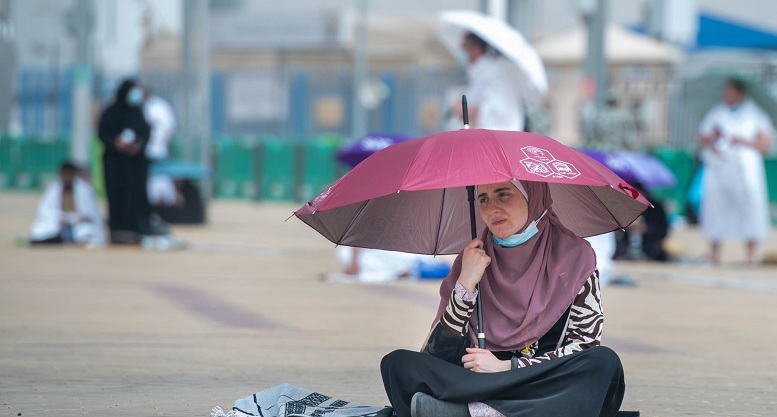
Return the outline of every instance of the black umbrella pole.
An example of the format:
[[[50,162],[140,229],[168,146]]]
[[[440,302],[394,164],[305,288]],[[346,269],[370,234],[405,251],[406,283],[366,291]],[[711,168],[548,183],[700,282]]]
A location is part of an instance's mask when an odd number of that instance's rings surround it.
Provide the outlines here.
[[[462,117],[465,130],[469,128],[469,124],[468,109],[467,104],[466,95],[462,95]]]
[[[477,297],[477,301],[476,299],[478,320],[477,329],[478,347],[482,349],[486,349],[485,340],[485,334],[483,330],[483,326],[482,303],[479,285],[476,285]],[[471,235],[474,240],[477,236],[477,230],[475,212],[475,186],[467,186],[468,200],[469,201],[470,215]],[[465,96],[462,96],[462,101],[465,116],[466,114],[466,100]]]

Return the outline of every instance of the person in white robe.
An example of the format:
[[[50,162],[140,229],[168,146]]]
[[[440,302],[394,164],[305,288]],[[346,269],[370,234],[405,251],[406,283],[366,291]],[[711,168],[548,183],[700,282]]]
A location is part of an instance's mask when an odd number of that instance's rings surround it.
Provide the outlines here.
[[[702,161],[705,165],[702,187],[702,198],[699,216],[702,231],[711,241],[710,261],[714,264],[720,263],[721,242],[730,239],[744,240],[746,244],[746,262],[753,265],[756,261],[758,243],[769,235],[771,228],[763,154],[770,151],[774,127],[766,114],[751,100],[746,97],[743,84],[737,80],[730,80],[723,89],[723,102],[709,110],[699,127],[699,139]]]
[[[91,246],[104,246],[107,241],[104,221],[99,209],[98,201],[94,190],[90,184],[79,177],[77,167],[70,163],[64,163],[60,168],[60,178],[47,186],[38,205],[36,218],[30,230],[30,239],[32,244],[47,243],[70,243],[83,244]]]
[[[177,125],[172,106],[166,101],[160,97],[147,92],[143,107],[144,116],[151,128],[151,134],[145,150],[146,157],[154,163],[166,160],[169,155],[169,145],[173,138]],[[149,203],[153,205],[175,205],[177,196],[174,180],[171,176],[163,174],[150,174],[147,183],[147,191]]]
[[[343,268],[344,276],[337,274],[329,274],[327,281],[351,281],[364,283],[386,283],[412,276],[418,262],[423,259],[423,255],[364,248],[356,248],[345,246],[337,246],[336,251],[337,258]]]
[[[599,271],[599,285],[602,287],[608,286],[612,281],[615,268],[614,258],[616,247],[615,233],[611,232],[590,237],[585,238],[590,244],[595,253],[597,270]]]
[[[469,33],[463,38],[462,49],[466,56],[468,64],[467,72],[469,85],[466,93],[469,119],[471,127],[498,130],[523,131],[525,126],[525,110],[522,98],[515,88],[510,76],[510,71],[515,71],[515,65],[494,51],[492,47],[476,35]],[[463,113],[460,102],[452,103],[451,112],[461,119]]]
[[[471,127],[498,130],[524,131],[525,127],[526,113],[523,99],[516,91],[508,71],[515,71],[515,66],[506,59],[495,52],[493,48],[475,34],[467,33],[463,39],[462,50],[465,54],[468,64],[467,72],[469,84],[466,94],[467,99],[469,119]],[[614,269],[613,255],[616,242],[614,233],[587,239],[597,254],[597,266],[602,276],[601,285],[607,285]],[[451,104],[451,112],[462,119],[463,111],[459,102]]]
[[[152,165],[161,163],[169,158],[169,146],[173,139],[177,126],[176,120],[172,106],[165,100],[146,89],[143,106],[143,115],[150,127],[150,134],[148,143],[145,149],[145,155],[151,161]],[[179,191],[174,179],[171,175],[151,172],[149,174],[146,185],[149,204],[153,206],[174,206],[179,204],[180,198]],[[184,242],[172,236],[166,223],[158,213],[152,210],[150,217],[151,235],[143,237],[141,241],[142,247],[147,250],[158,250],[162,251],[185,248]]]

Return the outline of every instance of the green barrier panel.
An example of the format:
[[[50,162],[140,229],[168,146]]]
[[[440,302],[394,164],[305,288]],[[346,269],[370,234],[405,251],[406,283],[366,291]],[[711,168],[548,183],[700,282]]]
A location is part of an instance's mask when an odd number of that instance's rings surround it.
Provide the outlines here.
[[[215,192],[217,197],[224,198],[235,197],[237,188],[229,177],[228,167],[230,166],[234,151],[234,142],[221,141],[217,143],[214,148],[214,170]]]
[[[770,211],[773,225],[777,225],[777,158],[769,158],[764,161],[767,180],[767,184],[770,203]]]
[[[234,198],[237,194],[237,187],[231,176],[230,168],[233,164],[235,143],[231,141],[220,141],[215,145],[214,168],[215,190],[217,196],[223,198]]]
[[[70,144],[68,140],[64,138],[57,138],[56,140],[50,141],[43,141],[34,143],[31,150],[33,153],[33,169],[34,177],[33,182],[35,187],[41,188],[58,179],[58,172],[59,166],[69,158]]]
[[[215,166],[216,196],[224,198],[253,198],[256,194],[256,188],[253,182],[254,171],[253,156],[255,145],[247,143],[242,143],[231,140],[221,140],[215,146]]]
[[[168,147],[168,159],[187,160],[186,155],[187,147],[190,154],[190,158],[193,160],[200,161],[200,150],[201,146],[198,140],[188,145],[183,137],[179,136],[174,136]],[[214,157],[215,159],[215,153],[218,149],[217,148],[218,143],[234,141],[231,137],[221,136],[223,137],[213,138],[211,143]]]
[[[697,164],[692,150],[678,150],[667,147],[654,149],[653,155],[666,164],[677,178],[678,184],[674,187],[654,190],[652,194],[666,202],[669,214],[684,215],[687,207],[686,195],[692,179],[696,172]],[[772,207],[771,209],[773,222],[777,225],[777,158],[766,158],[764,162],[767,180],[769,199]]]
[[[24,154],[25,165],[24,166],[26,173],[29,178],[24,177],[20,178],[20,182],[20,187],[24,188],[37,189],[42,186],[39,181],[43,168],[42,156],[45,151],[45,145],[40,137],[33,137],[31,140],[25,141]],[[22,186],[21,184],[26,181],[27,186]]]
[[[69,140],[62,138],[44,140],[38,137],[16,138],[5,137],[0,144],[0,173],[0,188],[37,189],[42,188],[58,178],[58,169],[61,163],[68,159],[69,153]]]
[[[293,200],[295,196],[295,173],[296,145],[293,143],[274,140],[266,140],[263,143],[259,159],[261,162],[261,174],[259,182],[261,193],[261,199],[273,201]]]
[[[37,178],[35,159],[35,143],[39,138],[23,138],[15,142],[18,158],[16,159],[17,163],[17,167],[14,178],[14,184],[15,188],[20,189],[27,190],[35,188],[37,185],[36,177]]]
[[[0,189],[9,189],[15,187],[16,165],[15,161],[16,145],[16,139],[8,135],[3,135],[0,139]]]
[[[183,138],[179,137],[180,136],[175,136],[171,141],[169,145],[169,157],[172,159],[183,159]]]
[[[303,201],[309,201],[337,178],[337,172],[336,162],[334,156],[337,148],[333,144],[322,141],[315,141],[304,146],[303,166],[301,183],[298,189],[298,193],[297,198]]]
[[[319,143],[323,143],[327,145],[334,146],[336,149],[343,145],[346,141],[346,137],[339,134],[330,133],[328,134],[323,134],[319,136],[314,140]]]
[[[681,150],[665,147],[653,149],[653,155],[664,163],[673,172],[677,179],[677,186],[670,188],[666,188],[653,190],[652,193],[655,197],[665,201],[668,213],[676,215],[685,215],[686,207],[686,193],[691,182],[696,169],[696,164],[694,156],[690,151]]]
[[[239,189],[238,197],[246,199],[254,199],[257,194],[257,187],[253,180],[255,171],[254,156],[255,150],[258,145],[254,143],[238,143],[238,151],[239,155],[236,159],[234,178],[236,179]]]
[[[770,201],[773,205],[777,203],[777,159],[765,159],[765,168],[767,179],[767,184],[769,197]]]
[[[46,162],[58,155],[57,146],[52,144],[57,141],[42,142],[38,137],[13,137],[6,135],[0,141],[0,188],[34,189],[45,186],[51,178],[50,168]],[[53,171],[55,172],[58,165],[54,164]]]
[[[105,190],[103,163],[102,157],[104,150],[104,144],[96,137],[92,138],[91,153],[91,169],[90,169],[92,184],[94,188],[96,195],[102,199],[106,197]]]

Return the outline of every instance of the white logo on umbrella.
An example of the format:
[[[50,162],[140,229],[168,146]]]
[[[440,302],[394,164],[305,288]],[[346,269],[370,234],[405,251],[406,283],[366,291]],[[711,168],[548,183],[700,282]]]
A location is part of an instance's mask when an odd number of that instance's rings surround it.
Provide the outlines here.
[[[527,156],[521,162],[527,172],[543,177],[566,178],[571,179],[580,175],[580,173],[573,164],[564,161],[558,160],[548,151],[544,149],[532,146],[527,146],[520,149]]]

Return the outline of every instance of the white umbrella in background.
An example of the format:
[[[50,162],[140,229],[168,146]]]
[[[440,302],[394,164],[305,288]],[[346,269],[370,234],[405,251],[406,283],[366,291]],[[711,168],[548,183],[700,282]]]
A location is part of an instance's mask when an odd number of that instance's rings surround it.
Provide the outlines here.
[[[536,51],[517,30],[501,20],[481,13],[470,11],[446,11],[439,14],[438,34],[441,41],[454,56],[458,55],[464,37],[467,32],[471,32],[482,39],[516,66],[515,77],[516,87],[524,99],[533,103],[539,103],[547,92],[548,86],[546,73],[540,57]]]

